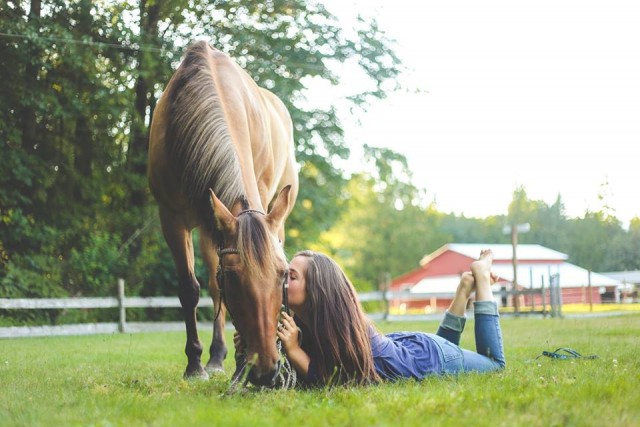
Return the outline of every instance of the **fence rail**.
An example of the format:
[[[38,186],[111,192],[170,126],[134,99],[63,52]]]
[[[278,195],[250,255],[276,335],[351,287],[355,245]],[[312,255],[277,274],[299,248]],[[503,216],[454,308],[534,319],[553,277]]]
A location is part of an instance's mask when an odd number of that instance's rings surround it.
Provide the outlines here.
[[[118,297],[52,298],[28,299],[18,298],[14,299],[0,298],[0,309],[9,310],[70,309],[92,309],[119,308],[119,317],[118,322],[108,323],[57,325],[0,327],[0,338],[33,337],[63,335],[105,334],[123,332],[127,333],[184,330],[184,324],[180,322],[126,322],[126,308],[182,308],[178,297],[126,297],[124,282],[121,278],[118,282]],[[371,319],[393,321],[427,319],[434,319],[440,315],[391,314],[390,309],[390,301],[397,301],[405,302],[427,300],[432,298],[447,299],[453,298],[456,294],[430,293],[412,293],[404,291],[377,291],[357,294],[361,302],[381,301],[385,304],[384,312],[368,314]],[[494,297],[529,295],[542,295],[544,302],[544,289],[533,289],[521,291],[503,291],[494,293]],[[201,298],[198,307],[214,307],[211,298]],[[537,312],[546,314],[546,307]],[[201,325],[208,328],[212,325]]]

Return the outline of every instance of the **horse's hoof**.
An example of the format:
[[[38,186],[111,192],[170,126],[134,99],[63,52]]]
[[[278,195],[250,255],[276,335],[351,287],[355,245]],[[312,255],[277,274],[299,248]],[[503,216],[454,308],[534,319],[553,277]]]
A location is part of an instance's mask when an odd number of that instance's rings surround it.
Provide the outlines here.
[[[184,379],[189,380],[201,380],[205,381],[209,379],[209,375],[201,366],[195,369],[189,369],[188,367],[183,376]]]
[[[207,364],[205,367],[205,371],[211,376],[224,375],[225,373],[224,369],[221,367],[217,365],[211,365]]]

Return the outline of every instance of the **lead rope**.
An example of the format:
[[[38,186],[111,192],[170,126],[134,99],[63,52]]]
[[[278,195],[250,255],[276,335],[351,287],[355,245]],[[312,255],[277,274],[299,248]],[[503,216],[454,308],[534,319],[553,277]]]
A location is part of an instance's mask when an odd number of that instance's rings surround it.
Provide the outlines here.
[[[278,374],[279,385],[278,383],[276,387],[286,390],[295,388],[297,384],[297,374],[291,363],[287,357],[282,347],[282,342],[278,338],[276,345],[280,354],[281,354],[282,365]]]
[[[277,349],[281,357],[281,365],[274,388],[286,390],[295,388],[297,384],[297,374],[291,363],[286,356],[280,338],[276,342]],[[241,365],[239,369],[237,369],[233,376],[229,387],[226,393],[227,395],[234,394],[239,391],[246,390],[248,389],[248,374],[253,364],[248,362],[244,356],[243,356],[241,360],[236,359],[236,363]],[[261,389],[265,389],[264,385]]]
[[[280,339],[277,339],[276,344],[279,354],[280,352],[282,365],[277,377],[280,381],[280,388],[285,389],[295,388],[297,381],[297,373],[288,358],[287,358]],[[288,282],[288,276],[286,273],[283,279],[282,300],[283,304],[280,310],[289,314],[288,292],[289,283]],[[302,334],[299,331],[299,340]]]

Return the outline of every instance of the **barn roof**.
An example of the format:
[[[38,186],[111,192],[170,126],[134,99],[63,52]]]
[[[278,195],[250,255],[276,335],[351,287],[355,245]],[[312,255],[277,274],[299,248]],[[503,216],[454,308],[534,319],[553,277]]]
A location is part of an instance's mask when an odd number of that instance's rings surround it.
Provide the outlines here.
[[[629,283],[640,284],[640,270],[635,270],[631,271],[624,271],[608,272],[604,272],[600,273],[600,274],[625,283]]]
[[[612,286],[620,285],[620,281],[597,273],[592,272],[590,280],[588,270],[569,263],[565,262],[558,264],[529,264],[523,263],[518,265],[518,284],[526,288],[540,288],[544,282],[545,289],[549,287],[550,276],[558,274],[559,283],[561,288],[575,288],[584,287],[591,283],[591,287]],[[449,294],[454,293],[460,280],[460,275],[444,275],[446,276],[428,277],[420,280],[410,289],[410,293],[442,293]],[[500,277],[499,282],[511,282],[513,278],[513,266],[508,264],[493,264],[492,271]]]
[[[500,261],[511,260],[513,255],[513,248],[511,244],[477,244],[451,243],[443,246],[437,250],[423,257],[419,264],[424,265],[443,253],[447,251],[451,251],[456,252],[473,259],[478,257],[482,249],[492,249],[494,256],[494,261]],[[533,260],[542,261],[564,261],[568,259],[568,255],[537,244],[517,244],[517,258],[521,261]]]
[[[591,272],[590,278],[588,270],[567,262],[552,265],[548,264],[529,264],[522,262],[518,265],[517,276],[518,285],[528,288],[540,288],[544,280],[544,287],[549,287],[550,276],[558,274],[560,287],[565,288],[586,287],[590,282],[592,287],[607,286],[615,286],[620,284],[620,281],[611,278],[597,273]],[[491,270],[495,273],[502,279],[506,281],[513,281],[513,266],[506,264],[494,264]]]
[[[409,293],[433,293],[454,294],[460,281],[460,275],[446,275],[448,276],[431,277],[425,278],[416,283],[416,285],[409,289]]]

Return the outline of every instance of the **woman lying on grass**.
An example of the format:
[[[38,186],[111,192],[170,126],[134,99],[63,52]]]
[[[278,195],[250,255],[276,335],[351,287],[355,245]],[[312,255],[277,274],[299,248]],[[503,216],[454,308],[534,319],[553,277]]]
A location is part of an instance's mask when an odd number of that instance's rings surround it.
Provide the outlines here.
[[[289,305],[295,317],[284,314],[277,333],[282,342],[288,358],[300,376],[310,385],[337,384],[351,382],[363,384],[402,378],[422,379],[429,375],[441,375],[472,371],[493,371],[503,369],[505,365],[497,305],[493,299],[491,285],[495,278],[490,272],[494,254],[487,250],[482,252],[479,259],[471,264],[471,271],[462,275],[455,297],[445,315],[436,334],[417,332],[401,332],[384,335],[377,331],[364,314],[353,286],[336,262],[324,254],[308,251],[298,252],[291,261],[289,269]],[[474,305],[476,352],[461,349],[458,345],[465,323],[465,308],[473,290],[476,294]],[[237,352],[242,351],[241,339],[237,334],[234,338]],[[300,345],[298,325],[304,337]]]

